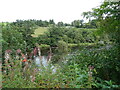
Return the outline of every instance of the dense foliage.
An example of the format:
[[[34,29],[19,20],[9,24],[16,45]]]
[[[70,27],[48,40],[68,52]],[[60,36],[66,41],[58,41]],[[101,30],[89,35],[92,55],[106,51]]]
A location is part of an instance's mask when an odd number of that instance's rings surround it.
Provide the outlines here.
[[[62,62],[61,66],[56,65],[54,66],[58,68],[57,70],[54,74],[53,69],[55,68],[51,68],[51,65],[50,65],[46,67],[40,67],[41,70],[36,72],[35,71],[34,64],[31,69],[27,67],[27,73],[25,72],[21,65],[22,62],[18,60],[15,60],[13,65],[12,63],[10,64],[14,66],[10,68],[7,67],[8,64],[5,64],[5,69],[12,70],[13,70],[12,73],[10,72],[9,71],[7,75],[4,71],[3,76],[3,86],[5,87],[26,88],[32,88],[30,87],[36,88],[34,87],[41,88],[89,88],[93,87],[102,88],[116,88],[120,87],[118,77],[119,79],[120,69],[119,67],[120,65],[118,58],[118,48],[112,46],[108,48],[107,47],[88,49],[90,48],[85,48],[81,51],[79,51],[74,55],[67,59],[65,59],[67,63]],[[30,81],[33,79],[29,76],[33,76],[31,75],[35,74],[35,79],[34,83]],[[31,67],[31,65],[29,62],[29,67]],[[9,76],[10,78],[7,77]]]
[[[89,30],[74,28],[70,28],[60,27],[54,26],[50,28],[49,28],[48,32],[47,32],[43,35],[39,35],[38,39],[39,43],[47,44],[53,46],[57,46],[58,41],[61,40],[65,41],[67,43],[73,43],[77,44],[82,43],[92,43],[97,41],[98,40],[94,33],[92,33],[96,30],[91,30],[87,29]]]
[[[119,41],[119,36],[120,32],[119,27],[120,20],[119,13],[120,9],[119,11],[119,2],[104,2],[101,6],[97,8],[93,8],[93,11],[92,12],[88,11],[90,12],[84,12],[83,14],[86,18],[91,17],[89,18],[94,17],[97,21],[97,25],[99,29],[99,33],[102,33],[104,35],[109,34],[110,37],[108,38],[112,39],[113,42],[118,42],[119,44],[120,39]]]
[[[8,23],[4,23],[0,24],[2,31],[2,35],[0,34],[3,38],[0,38],[0,42],[4,45],[2,47],[3,55],[4,57],[6,49],[9,54],[12,50],[10,61],[3,57],[2,59],[4,60],[2,69],[3,75],[3,87],[8,88],[120,88],[120,82],[119,78],[120,72],[120,61],[119,57],[120,53],[120,40],[119,36],[120,34],[119,25],[120,21],[118,11],[119,13],[119,2],[104,2],[100,7],[92,9],[94,11],[83,12],[83,16],[90,20],[88,23],[83,23],[83,20],[75,20],[70,24],[65,24],[62,22],[54,23],[54,20],[47,21],[37,20],[17,20],[16,22]],[[29,54],[33,49],[33,48],[37,42],[40,46],[42,48],[55,48],[55,52],[48,54],[52,56],[51,62],[45,67],[44,66],[38,67],[35,64],[34,59],[22,58],[25,60],[18,59],[16,58],[16,50],[20,48],[23,53]],[[49,27],[48,31],[38,37],[32,37],[32,34],[34,34],[34,30],[40,26],[43,27]],[[78,48],[70,48],[74,46]],[[35,50],[31,53],[36,53]],[[17,52],[21,52],[19,49]],[[94,19],[91,18],[94,17]]]

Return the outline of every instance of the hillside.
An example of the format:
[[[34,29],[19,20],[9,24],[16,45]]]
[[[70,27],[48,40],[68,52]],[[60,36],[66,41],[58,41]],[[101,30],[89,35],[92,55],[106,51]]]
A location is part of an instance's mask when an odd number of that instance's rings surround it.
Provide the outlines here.
[[[44,31],[45,33],[48,29],[48,27],[38,27],[35,31],[35,33],[31,36],[36,37],[40,36],[38,35],[44,34]]]

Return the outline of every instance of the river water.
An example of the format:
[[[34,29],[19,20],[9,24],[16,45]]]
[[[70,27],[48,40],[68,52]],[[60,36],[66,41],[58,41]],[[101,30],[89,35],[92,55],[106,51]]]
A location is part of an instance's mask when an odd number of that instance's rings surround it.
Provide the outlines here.
[[[41,60],[39,57],[35,57],[34,60],[35,58],[35,63],[37,67],[43,67],[47,68],[50,63],[47,61],[47,56],[42,56]],[[49,66],[51,66],[50,69],[52,69],[52,73],[55,73],[58,68],[59,67],[57,67],[52,64]],[[39,68],[40,72],[42,69]]]
[[[35,64],[40,67],[42,64],[44,67],[48,66],[47,57],[48,56],[42,56],[41,61],[39,57],[35,57],[34,60],[35,58]]]
[[[41,59],[41,61],[39,57],[36,57],[34,58],[36,66],[41,67],[43,66],[46,67],[50,64],[47,60],[47,55],[44,54]],[[81,52],[76,52],[81,50],[79,49],[73,49],[73,50],[64,56],[64,58],[67,58],[63,61],[62,62],[65,64],[66,64],[68,59],[72,57],[74,55],[76,55],[80,53]],[[97,49],[95,50],[98,50],[101,49],[99,50],[104,49],[109,49],[113,46],[109,45],[105,45],[107,46],[100,47]],[[54,71],[52,72],[56,72],[57,67],[55,65],[51,64],[51,69]],[[59,62],[61,62],[62,61],[58,61],[56,64],[58,64],[59,66]],[[90,48],[89,50],[94,50],[94,48]],[[58,54],[53,54],[56,55]]]

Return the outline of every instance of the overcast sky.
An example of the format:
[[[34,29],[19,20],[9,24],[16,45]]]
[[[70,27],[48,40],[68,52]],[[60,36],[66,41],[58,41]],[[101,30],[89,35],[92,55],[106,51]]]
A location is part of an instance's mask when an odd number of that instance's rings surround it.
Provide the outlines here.
[[[62,22],[69,23],[74,20],[81,19],[82,19],[81,14],[82,12],[91,10],[91,9],[100,5],[103,0],[0,0],[0,22],[4,22],[9,21],[9,22],[14,21],[17,19],[23,19],[21,20],[32,19],[40,19],[45,20],[54,19],[55,22],[64,21]]]

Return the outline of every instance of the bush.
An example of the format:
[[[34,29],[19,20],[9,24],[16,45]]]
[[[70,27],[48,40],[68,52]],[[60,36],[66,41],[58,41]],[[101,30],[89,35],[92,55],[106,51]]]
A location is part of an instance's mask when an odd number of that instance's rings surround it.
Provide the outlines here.
[[[77,63],[79,67],[79,68],[83,68],[87,67],[86,68],[90,65],[94,66],[94,71],[95,71],[93,75],[95,76],[93,76],[94,78],[95,81],[98,76],[104,83],[104,80],[107,80],[109,82],[110,80],[115,83],[112,84],[115,85],[116,83],[116,85],[120,83],[118,79],[119,78],[120,70],[119,56],[120,52],[117,50],[119,50],[118,48],[120,47],[116,46],[112,46],[111,48],[107,48],[107,46],[104,46],[104,48],[102,47],[91,49],[87,49],[85,48],[77,53],[76,54],[78,55],[73,55],[70,60],[69,62],[75,61],[73,62],[76,63]],[[99,82],[98,80],[97,83]]]

